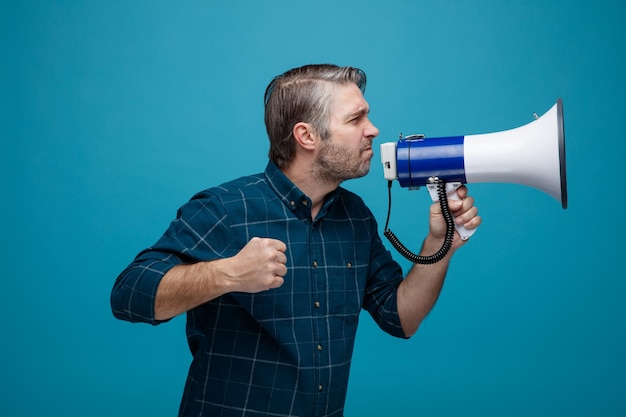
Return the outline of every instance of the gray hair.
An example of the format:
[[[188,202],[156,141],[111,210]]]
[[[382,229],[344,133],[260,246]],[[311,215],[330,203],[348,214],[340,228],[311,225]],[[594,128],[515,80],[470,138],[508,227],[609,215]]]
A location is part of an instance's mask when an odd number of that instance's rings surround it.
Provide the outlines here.
[[[316,64],[295,68],[275,77],[268,86],[264,94],[266,128],[270,143],[269,158],[280,168],[286,168],[292,160],[295,152],[295,145],[293,135],[293,127],[300,122],[310,123],[323,140],[329,137],[329,124],[332,100],[332,96],[337,85],[355,83],[364,93],[366,85],[366,75],[361,69],[350,67],[341,67],[330,64]]]

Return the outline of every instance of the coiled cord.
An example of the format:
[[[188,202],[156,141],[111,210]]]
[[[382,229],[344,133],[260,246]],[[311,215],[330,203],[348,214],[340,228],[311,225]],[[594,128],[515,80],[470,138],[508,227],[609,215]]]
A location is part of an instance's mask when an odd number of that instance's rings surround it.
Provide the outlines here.
[[[388,212],[385,227],[384,235],[390,242],[395,249],[404,257],[413,263],[422,264],[433,264],[443,259],[448,253],[451,248],[454,236],[454,219],[449,210],[446,192],[445,180],[436,179],[437,187],[437,192],[439,199],[441,210],[447,225],[445,238],[441,248],[435,254],[426,256],[418,255],[412,252],[402,244],[397,237],[388,227],[391,209],[391,191],[392,181],[388,181]]]

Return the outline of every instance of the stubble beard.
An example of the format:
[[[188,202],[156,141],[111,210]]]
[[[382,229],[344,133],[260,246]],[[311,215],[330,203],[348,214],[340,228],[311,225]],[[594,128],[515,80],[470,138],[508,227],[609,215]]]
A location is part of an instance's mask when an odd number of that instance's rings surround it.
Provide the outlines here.
[[[364,160],[361,156],[366,149],[365,144],[361,149],[358,159],[354,160],[354,158],[346,149],[331,143],[328,140],[317,156],[311,175],[327,184],[339,184],[344,181],[350,179],[363,177],[369,172],[371,157]]]

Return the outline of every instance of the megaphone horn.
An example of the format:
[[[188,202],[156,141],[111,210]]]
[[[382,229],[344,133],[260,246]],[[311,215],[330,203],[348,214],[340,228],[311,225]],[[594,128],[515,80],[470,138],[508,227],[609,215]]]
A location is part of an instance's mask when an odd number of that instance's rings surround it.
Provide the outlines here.
[[[397,179],[402,187],[417,187],[428,185],[433,176],[449,183],[509,183],[526,185],[541,190],[561,202],[563,209],[567,209],[567,195],[563,109],[562,100],[558,99],[555,105],[542,116],[523,126],[509,130],[491,133],[439,138],[413,137],[400,138],[398,142],[381,143],[381,155],[385,178],[390,181]]]

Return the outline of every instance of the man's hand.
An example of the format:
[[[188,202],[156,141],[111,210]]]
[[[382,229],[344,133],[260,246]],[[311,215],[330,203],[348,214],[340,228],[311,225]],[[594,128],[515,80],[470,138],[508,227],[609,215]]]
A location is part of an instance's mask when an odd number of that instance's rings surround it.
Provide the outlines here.
[[[456,190],[460,200],[456,200],[448,199],[448,205],[457,225],[461,225],[470,230],[478,227],[482,220],[478,214],[478,210],[474,205],[474,199],[468,195],[467,187],[463,185]],[[431,205],[430,212],[430,233],[432,237],[438,240],[444,240],[446,231],[446,223],[441,210],[440,203],[436,202]],[[453,249],[456,249],[465,243],[456,232],[453,243]]]
[[[285,254],[287,247],[282,241],[274,239],[253,237],[241,250],[238,254],[230,258],[220,260],[220,268],[232,291],[254,293],[280,287],[284,282],[283,276],[287,273],[287,258]]]

